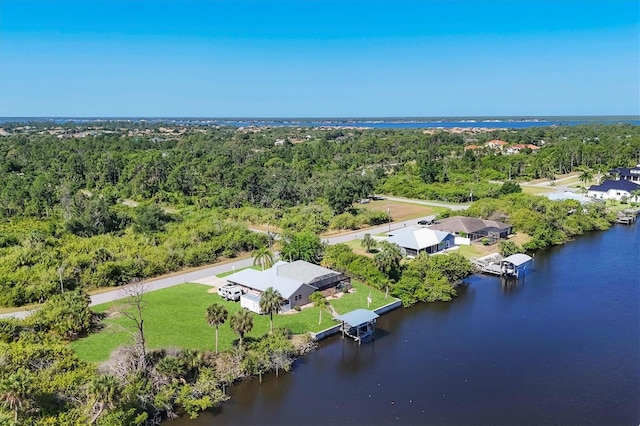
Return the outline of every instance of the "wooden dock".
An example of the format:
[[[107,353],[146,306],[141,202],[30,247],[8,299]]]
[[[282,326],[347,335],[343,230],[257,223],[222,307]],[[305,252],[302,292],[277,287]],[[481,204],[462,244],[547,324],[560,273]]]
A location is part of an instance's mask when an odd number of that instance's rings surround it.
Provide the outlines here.
[[[635,222],[637,218],[638,211],[634,210],[624,210],[623,212],[619,212],[616,219],[616,223],[622,224],[629,225]]]
[[[474,264],[478,267],[481,272],[504,277],[519,277],[520,273],[525,273],[527,266],[531,264],[532,260],[530,256],[523,254],[515,254],[504,259],[500,254],[496,253],[491,255],[478,258],[471,259]]]

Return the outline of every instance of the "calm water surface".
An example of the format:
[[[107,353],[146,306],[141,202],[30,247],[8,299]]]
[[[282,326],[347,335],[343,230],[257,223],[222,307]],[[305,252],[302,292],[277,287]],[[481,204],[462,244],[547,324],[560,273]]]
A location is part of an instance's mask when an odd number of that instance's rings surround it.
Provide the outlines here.
[[[567,244],[536,255],[534,270],[516,284],[505,285],[498,277],[473,276],[455,301],[449,304],[432,304],[397,310],[379,318],[375,343],[361,346],[336,336],[323,342],[320,349],[297,362],[292,372],[277,379],[270,375],[261,386],[256,378],[232,387],[230,401],[194,421],[182,418],[168,424],[190,426],[216,424],[253,425],[341,424],[364,425],[558,424],[569,425],[639,425],[640,377],[640,225],[628,227],[618,225],[608,231],[592,233]]]

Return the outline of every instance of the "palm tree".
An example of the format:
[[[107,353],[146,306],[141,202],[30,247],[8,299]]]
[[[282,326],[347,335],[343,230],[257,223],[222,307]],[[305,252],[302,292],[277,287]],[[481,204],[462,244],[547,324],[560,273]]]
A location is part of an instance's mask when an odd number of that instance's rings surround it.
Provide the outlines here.
[[[579,179],[584,185],[585,193],[586,191],[586,186],[588,182],[592,181],[594,176],[592,171],[589,169],[585,168],[581,168],[580,171]]]
[[[211,326],[215,326],[216,332],[216,355],[218,352],[218,343],[219,325],[224,324],[228,317],[228,312],[222,304],[215,303],[207,307],[206,316],[207,323]]]
[[[366,252],[370,253],[373,248],[377,245],[376,241],[372,238],[370,234],[366,233],[368,234],[365,234],[361,242],[362,247],[366,248]]]
[[[272,287],[268,287],[262,294],[259,303],[261,311],[270,315],[270,333],[274,332],[273,331],[273,314],[278,313],[283,303],[282,297],[280,293]]]
[[[323,296],[321,292],[315,291],[317,292],[312,293],[309,299],[314,303],[314,306],[319,307],[320,314],[319,315],[319,323],[317,324],[321,324],[322,318],[322,311],[327,308],[327,301],[325,297]]]
[[[20,412],[28,406],[30,402],[31,386],[31,379],[25,371],[21,369],[19,371],[0,381],[0,403],[14,412],[14,423],[18,425],[18,417]]]
[[[640,199],[640,187],[637,189],[635,189],[631,191],[632,198],[632,202],[638,202]]]
[[[402,259],[402,253],[399,246],[397,244],[386,241],[381,241],[381,250],[375,255],[374,260],[378,269],[388,275],[392,271],[398,268]],[[389,289],[388,284],[385,287],[385,299],[387,298]]]
[[[230,317],[230,327],[235,333],[239,335],[239,346],[242,347],[243,343],[244,335],[249,332],[250,332],[253,327],[253,316],[249,311],[245,309],[240,310]]]
[[[377,253],[374,258],[377,267],[383,272],[388,274],[389,272],[398,267],[402,258],[402,254],[400,248],[397,244],[391,243],[387,241],[381,241],[381,247],[380,252]]]
[[[116,407],[116,402],[119,396],[119,388],[118,383],[114,377],[109,375],[101,375],[94,378],[90,384],[88,390],[90,398],[94,401],[93,404],[92,409],[95,413],[92,417],[90,424],[92,424],[98,419],[105,409],[109,409],[111,410]]]
[[[261,264],[262,270],[271,268],[274,263],[274,256],[269,247],[261,247],[253,251],[252,255],[254,259],[253,265]]]

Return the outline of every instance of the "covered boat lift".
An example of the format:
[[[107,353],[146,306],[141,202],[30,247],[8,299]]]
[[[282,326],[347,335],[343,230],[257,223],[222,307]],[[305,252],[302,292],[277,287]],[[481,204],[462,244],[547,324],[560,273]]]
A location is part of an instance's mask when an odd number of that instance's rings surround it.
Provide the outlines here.
[[[366,309],[357,309],[337,317],[334,319],[342,323],[340,328],[343,336],[346,335],[353,338],[357,342],[360,344],[364,341],[367,341],[374,338],[376,319],[380,316],[376,313]]]
[[[519,253],[503,258],[497,253],[477,259],[472,259],[472,262],[479,268],[481,272],[506,277],[519,277],[520,273],[524,274],[528,266],[532,263],[533,259],[532,257],[525,254]]]
[[[500,265],[501,275],[506,276],[510,276],[519,277],[521,270],[523,274],[524,274],[528,265],[530,265],[533,259],[532,257],[522,253],[518,253],[512,255],[505,258],[500,261]]]

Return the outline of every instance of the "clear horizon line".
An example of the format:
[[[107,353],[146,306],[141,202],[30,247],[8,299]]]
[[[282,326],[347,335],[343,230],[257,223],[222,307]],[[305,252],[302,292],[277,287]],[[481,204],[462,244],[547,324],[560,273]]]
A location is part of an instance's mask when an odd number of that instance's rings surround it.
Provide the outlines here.
[[[558,118],[603,118],[607,117],[620,118],[629,118],[640,119],[640,115],[636,114],[578,115],[572,115],[467,115],[435,116],[196,116],[151,116],[138,115],[116,116],[85,115],[51,116],[46,115],[32,116],[0,116],[0,119],[69,119],[77,118],[78,119],[197,119],[220,120],[312,120],[316,119],[329,120],[371,120],[375,119],[406,120],[445,119],[474,118],[503,118],[514,119],[518,118],[527,119]]]

